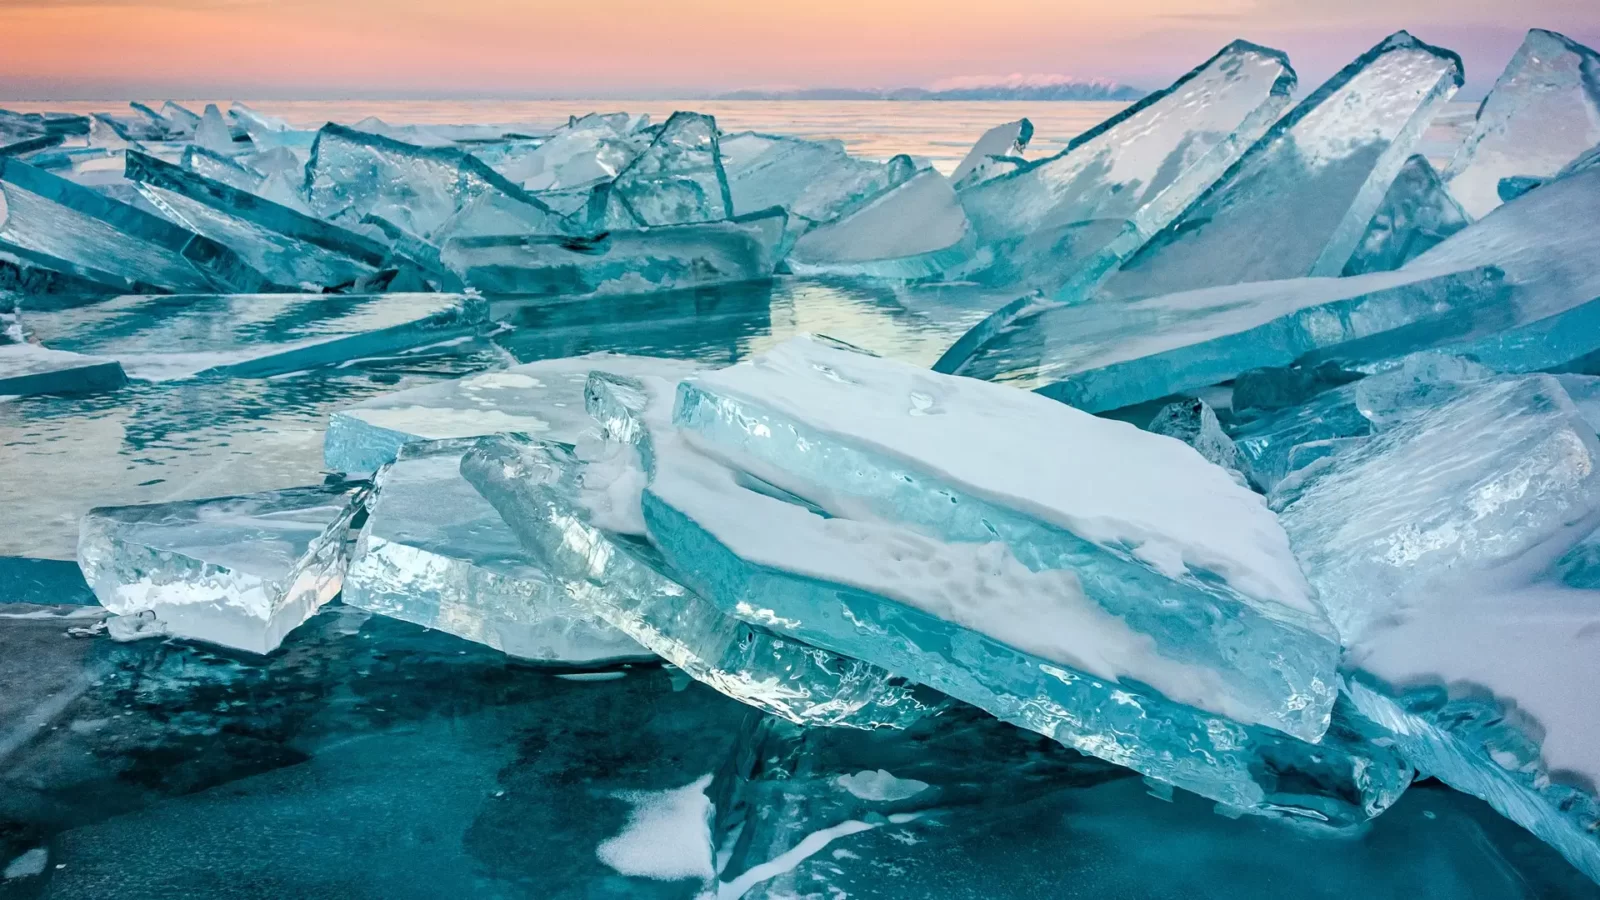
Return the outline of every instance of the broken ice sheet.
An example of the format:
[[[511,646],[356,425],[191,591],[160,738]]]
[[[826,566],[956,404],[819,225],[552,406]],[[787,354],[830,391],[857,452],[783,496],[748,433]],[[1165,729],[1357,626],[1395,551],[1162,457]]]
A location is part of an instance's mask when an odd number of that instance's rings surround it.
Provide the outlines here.
[[[1467,226],[1471,222],[1425,157],[1416,154],[1405,162],[1341,274],[1348,275],[1394,270]]]
[[[1499,183],[1509,177],[1548,177],[1600,142],[1600,53],[1555,32],[1532,28],[1480,106],[1473,131],[1457,151],[1445,173],[1450,190],[1470,215],[1481,217],[1500,205]]]
[[[669,118],[651,144],[602,189],[606,200],[605,227],[619,229],[711,222],[730,218],[735,212],[718,146],[718,132],[713,117],[691,112],[676,112]]]
[[[288,294],[128,295],[74,308],[30,313],[28,322],[42,341],[53,348],[109,357],[121,362],[132,378],[160,381],[208,372],[258,378],[418,347],[477,333],[487,323],[488,305],[482,298],[460,294],[394,294],[370,295]]]
[[[82,521],[78,552],[79,565],[100,603],[118,616],[151,611],[167,633],[258,653],[271,653],[287,634],[338,593],[346,564],[346,533],[368,487],[361,481],[333,485],[147,506],[104,507],[89,511]]]
[[[353,553],[342,596],[344,603],[456,635],[529,660],[580,666],[651,657],[649,653],[591,613],[575,606],[551,575],[528,556],[494,508],[460,475],[461,458],[472,442],[459,440],[411,444],[377,476],[367,519]]]
[[[1463,82],[1460,57],[1399,31],[1355,60],[1291,110],[1218,181],[1098,287],[1086,293],[1100,300],[1126,300],[1210,286],[1306,276],[1337,276],[1346,266],[1389,188],[1437,111]]]
[[[615,178],[639,154],[639,149],[616,123],[604,117],[591,115],[574,121],[535,146],[528,145],[505,151],[487,160],[494,169],[510,180],[533,192],[567,190],[586,187]]]
[[[1049,290],[1071,283],[1091,284],[1174,218],[1228,169],[1269,127],[1288,102],[1297,79],[1283,53],[1238,40],[1164,90],[1156,92],[1070,142],[1062,152],[961,191],[961,199],[980,241],[995,253],[994,266],[981,277],[998,282],[1029,281]]]
[[[460,275],[466,286],[490,293],[549,295],[628,294],[767,279],[773,274],[787,219],[780,209],[720,221],[604,233],[591,237],[563,237],[525,234],[459,238],[448,241],[441,250],[441,262]]]
[[[780,206],[792,216],[815,222],[829,222],[900,181],[898,168],[849,156],[841,141],[813,141],[793,137],[745,132],[723,137],[718,143],[734,208],[742,213]]]
[[[115,389],[125,383],[126,378],[122,368],[115,360],[50,349],[33,343],[21,342],[10,343],[0,342],[0,396],[83,393]]]
[[[959,186],[964,186],[963,181],[988,160],[994,157],[1011,157],[1020,160],[1034,133],[1034,127],[1030,120],[1024,118],[1019,120],[998,125],[985,132],[950,174],[950,181]]]
[[[935,275],[965,259],[972,252],[968,222],[949,180],[937,171],[927,168],[903,183],[880,193],[843,217],[804,232],[795,242],[784,263],[797,275],[849,275],[910,281]]]
[[[1194,448],[1203,458],[1233,473],[1241,473],[1244,467],[1243,460],[1235,443],[1223,430],[1214,410],[1202,400],[1193,399],[1171,403],[1160,410],[1144,430],[1176,438]]]

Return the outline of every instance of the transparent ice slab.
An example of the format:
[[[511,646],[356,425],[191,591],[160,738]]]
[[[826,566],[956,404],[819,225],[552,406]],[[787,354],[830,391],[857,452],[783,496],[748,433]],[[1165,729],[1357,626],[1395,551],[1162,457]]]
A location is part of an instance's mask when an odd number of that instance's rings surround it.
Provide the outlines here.
[[[132,616],[151,611],[165,633],[263,654],[276,649],[286,635],[339,592],[346,565],[346,531],[359,510],[368,486],[360,481],[332,485],[149,506],[97,508],[82,520],[78,552],[79,565],[100,603],[116,615]]]
[[[232,130],[219,109],[215,104],[206,104],[199,123],[195,128],[193,139],[195,145],[212,152],[224,155],[232,155],[248,149],[248,145],[242,146],[235,142]]]
[[[533,192],[566,190],[588,187],[614,178],[632,162],[639,152],[624,130],[605,117],[591,115],[583,117],[558,130],[536,146],[529,146],[504,153],[489,163],[493,168],[510,180]]]
[[[255,377],[290,372],[432,344],[477,333],[487,323],[488,305],[482,298],[462,295],[397,293],[377,295],[276,294],[176,295],[128,295],[81,307],[30,313],[29,323],[43,342],[58,349],[100,355],[120,361],[133,379],[164,380],[208,373]]]
[[[460,275],[467,286],[489,293],[548,295],[629,294],[767,279],[773,274],[788,218],[779,209],[721,221],[602,233],[592,237],[564,237],[521,234],[460,238],[446,242],[441,251],[441,262]]]
[[[650,653],[591,613],[575,606],[557,581],[524,550],[494,508],[461,475],[461,458],[472,442],[459,440],[412,444],[379,473],[343,587],[343,602],[372,612],[436,629],[533,661],[580,666],[650,658]]]
[[[1407,157],[1411,156],[1433,116],[1463,82],[1460,57],[1399,31],[1358,58],[1285,115],[1215,183],[1090,294],[1099,299],[1127,300],[1204,287],[1307,276],[1336,276],[1343,271]]]
[[[963,184],[978,168],[994,157],[1007,157],[1020,160],[1034,133],[1034,126],[1030,120],[1024,118],[1019,120],[998,125],[985,132],[950,174],[950,181],[959,186],[965,187],[974,184],[976,180]]]
[[[126,378],[121,365],[114,360],[47,348],[39,345],[25,342],[0,343],[0,396],[83,393],[116,389],[125,383]]]
[[[795,242],[784,264],[797,275],[837,275],[912,280],[933,276],[966,259],[972,252],[969,223],[948,178],[933,169],[924,169],[905,182],[878,194],[841,218],[806,231]]]
[[[1480,106],[1472,132],[1456,152],[1444,174],[1451,192],[1471,215],[1481,218],[1500,204],[1499,185],[1503,179],[1517,177],[1548,177],[1600,142],[1600,54],[1560,34],[1542,29],[1532,29]]]
[[[14,160],[0,158],[0,248],[36,264],[116,289],[188,292],[269,290],[274,286],[267,277],[253,269],[234,251],[165,219],[111,199],[104,194]]]
[[[196,146],[191,145],[185,148],[179,164],[183,169],[244,191],[255,192],[260,188],[266,175],[242,163]]]
[[[577,357],[545,360],[373,397],[330,415],[323,456],[329,471],[367,474],[394,460],[401,447],[412,442],[485,436],[501,432],[517,432],[557,442],[574,443],[596,434],[596,423],[585,410],[584,387],[590,372],[601,368],[625,376],[648,374],[678,379],[703,367],[694,363],[597,353]]]
[[[1394,270],[1466,227],[1470,220],[1425,157],[1414,154],[1402,167],[1342,273],[1348,275]]]
[[[1327,725],[1338,646],[1281,532],[1261,499],[1181,442],[1085,414],[1029,393],[933,373],[804,336],[733,367],[682,384],[673,421],[701,448],[817,509],[782,508],[819,555],[809,557],[803,541],[790,548],[776,523],[770,536],[729,535],[730,520],[714,512],[722,528],[699,516],[719,494],[741,492],[725,473],[675,479],[670,498],[658,478],[651,491],[753,565],[777,565],[809,577],[850,584],[883,605],[908,604],[896,617],[940,623],[937,629],[1015,648],[1012,652],[1110,681],[1128,677],[1178,702],[1315,741]],[[854,540],[897,563],[842,558],[835,569],[824,547]],[[1061,473],[1068,471],[1097,473],[1090,481]],[[763,500],[745,504],[749,516]]]
[[[792,216],[815,222],[828,222],[897,183],[910,173],[879,163],[850,157],[840,141],[813,141],[793,137],[745,132],[722,137],[719,144],[734,209],[741,213],[780,206]]]
[[[732,618],[681,585],[653,548],[640,538],[599,527],[609,516],[596,509],[596,493],[604,493],[619,468],[643,474],[640,460],[630,446],[613,445],[605,455],[585,462],[568,447],[514,435],[486,437],[463,459],[462,473],[495,506],[529,551],[544,563],[575,605],[601,617],[698,681],[756,708],[796,723],[864,728],[901,728],[937,710],[939,699],[867,663],[821,650]],[[638,504],[636,487],[624,503]]]
[[[650,145],[602,189],[605,205],[604,228],[625,229],[710,222],[731,218],[735,211],[718,146],[719,135],[713,117],[691,112],[676,112],[669,118]]]
[[[1211,185],[1269,128],[1289,101],[1297,77],[1282,52],[1237,40],[1165,89],[1152,94],[1070,142],[1064,151],[962,191],[960,195],[980,242],[991,247],[996,264],[981,276],[991,281],[1032,283],[1049,291],[1069,284],[1076,290],[1091,286],[1174,218]]]
[[[1206,460],[1233,473],[1243,473],[1244,460],[1233,440],[1223,430],[1215,412],[1204,400],[1192,399],[1172,403],[1162,408],[1144,430],[1175,438],[1191,446]]]

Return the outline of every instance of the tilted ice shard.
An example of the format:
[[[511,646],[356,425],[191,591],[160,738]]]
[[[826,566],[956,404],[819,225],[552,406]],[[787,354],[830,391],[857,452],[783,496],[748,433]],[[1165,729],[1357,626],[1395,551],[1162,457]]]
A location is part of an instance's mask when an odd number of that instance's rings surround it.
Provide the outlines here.
[[[1231,472],[1242,473],[1244,462],[1235,443],[1223,430],[1214,410],[1202,400],[1192,399],[1172,403],[1160,410],[1145,430],[1178,439],[1192,447],[1205,459]]]
[[[1371,422],[1361,415],[1354,401],[1354,387],[1348,385],[1326,392],[1303,404],[1258,414],[1233,428],[1231,435],[1244,461],[1247,475],[1259,489],[1269,492],[1293,472],[1323,455],[1330,455],[1352,446],[1371,433]]]
[[[169,123],[169,129],[176,128],[178,137],[192,137],[202,121],[202,117],[191,110],[172,100],[168,100],[163,103],[159,113]]]
[[[577,120],[558,130],[537,146],[518,150],[489,162],[492,167],[510,180],[531,191],[563,190],[586,187],[615,178],[638,154],[638,148],[607,118],[591,115]]]
[[[194,144],[212,152],[229,155],[239,152],[239,146],[235,143],[232,133],[219,108],[214,104],[208,104],[205,108],[200,122],[195,128],[193,140]]]
[[[146,506],[106,507],[92,510],[82,519],[78,563],[100,603],[113,613],[128,616],[151,610],[167,633],[258,653],[269,653],[296,627],[339,592],[346,565],[346,530],[359,510],[368,486],[361,481],[340,484]]]
[[[1072,141],[1064,151],[960,192],[980,242],[991,246],[998,259],[989,280],[1030,280],[1049,290],[1068,284],[1090,286],[1169,222],[1211,185],[1270,127],[1289,100],[1297,79],[1283,53],[1238,40],[1164,90],[1152,94]]]
[[[928,714],[937,700],[870,664],[824,651],[731,618],[678,583],[653,547],[638,537],[601,528],[600,522],[618,517],[597,512],[595,501],[619,475],[642,478],[639,458],[630,446],[611,446],[610,457],[593,461],[594,472],[567,447],[511,434],[486,438],[462,460],[462,474],[492,502],[529,551],[539,556],[576,606],[592,611],[695,679],[749,705],[797,723],[865,728],[902,727]],[[638,507],[637,487],[620,501]]]
[[[606,203],[605,226],[617,229],[710,222],[729,218],[735,212],[718,146],[718,134],[714,118],[696,113],[676,112],[667,122],[651,144],[604,188]]]
[[[784,564],[906,604],[953,632],[1000,642],[1097,679],[1138,681],[1171,700],[1315,741],[1327,725],[1338,646],[1280,530],[1260,499],[1180,442],[1082,413],[1025,392],[937,374],[805,337],[792,340],[754,360],[683,383],[674,420],[700,447],[834,517],[816,527],[824,540],[860,540],[892,560],[857,571],[782,548]],[[650,488],[667,504],[695,503],[697,510],[728,485],[698,492],[691,478],[669,482],[689,493],[669,496],[658,480]],[[743,539],[711,529],[716,538],[744,548]],[[760,554],[769,537],[747,546]]]
[[[105,356],[120,361],[131,377],[158,381],[209,373],[258,378],[422,346],[475,333],[488,322],[488,303],[481,297],[432,293],[368,295],[282,294],[128,295],[74,308],[34,312],[28,320],[42,341],[59,349]]]
[[[398,460],[384,468],[377,477],[367,519],[352,556],[342,596],[345,603],[488,645],[514,656],[544,662],[579,665],[650,656],[641,647],[593,615],[576,607],[549,572],[528,556],[494,508],[460,475],[461,460],[472,440],[451,440],[408,445]]]
[[[145,197],[171,219],[238,252],[250,264],[277,283],[321,288],[347,285],[372,272],[385,259],[386,249],[373,239],[285,207],[251,193],[130,149],[126,154],[126,178],[138,184]]]
[[[1456,153],[1445,173],[1450,190],[1470,215],[1481,217],[1500,205],[1499,183],[1508,177],[1548,177],[1600,142],[1600,54],[1559,34],[1541,29],[1532,29],[1479,108],[1474,129]]]
[[[959,186],[991,157],[1009,157],[1020,158],[1033,136],[1034,128],[1030,120],[1025,118],[993,127],[984,133],[950,174],[950,180]]]
[[[234,251],[165,219],[109,198],[102,193],[13,160],[0,157],[0,248],[43,266],[121,290],[174,291],[178,292],[253,291],[272,289],[275,285],[243,261]]]
[[[324,441],[324,463],[331,472],[370,473],[394,459],[401,447],[412,442],[484,436],[500,432],[518,432],[553,441],[573,443],[598,434],[596,421],[585,411],[585,385],[590,372],[601,368],[624,376],[657,375],[677,380],[703,367],[690,363],[602,353],[541,361],[374,397],[332,413]]]
[[[798,275],[835,274],[911,280],[935,275],[965,259],[971,253],[970,226],[948,178],[928,168],[902,184],[885,191],[839,219],[807,231],[796,240],[785,264]]]
[[[604,233],[591,237],[571,237],[514,235],[459,238],[447,242],[441,252],[441,261],[460,276],[467,286],[486,292],[545,295],[624,294],[766,279],[772,276],[788,219],[781,210],[772,210],[722,221]]]
[[[1290,111],[1216,183],[1093,292],[1096,299],[1125,300],[1211,286],[1306,276],[1336,276],[1344,270],[1389,188],[1435,114],[1462,83],[1461,60],[1453,53],[1423,43],[1400,31],[1358,58]]]
[[[228,158],[196,146],[191,145],[185,148],[180,164],[183,169],[241,190],[255,192],[265,178],[264,174],[236,160]]]
[[[779,206],[793,216],[816,222],[829,222],[904,179],[898,177],[905,173],[884,164],[852,158],[839,141],[816,141],[797,138],[746,132],[723,137],[719,143],[734,209],[742,213]]]
[[[1424,156],[1416,155],[1408,159],[1389,189],[1342,273],[1348,275],[1394,270],[1466,227],[1470,220]]]
[[[537,208],[543,205],[469,153],[453,147],[424,148],[329,123],[318,133],[306,170],[305,195],[313,215],[351,225],[370,213],[378,214],[425,238],[474,198],[495,191]]]
[[[127,381],[121,366],[115,360],[50,349],[29,342],[10,342],[0,339],[0,396],[84,393],[115,389]]]

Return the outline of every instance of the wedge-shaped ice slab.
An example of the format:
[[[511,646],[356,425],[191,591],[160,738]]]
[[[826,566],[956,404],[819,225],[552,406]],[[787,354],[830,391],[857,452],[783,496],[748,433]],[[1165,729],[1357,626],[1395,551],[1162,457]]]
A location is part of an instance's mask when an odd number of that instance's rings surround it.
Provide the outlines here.
[[[1348,275],[1394,270],[1466,227],[1470,220],[1425,157],[1414,154],[1402,167],[1342,273]]]
[[[291,631],[339,592],[346,565],[346,533],[368,489],[364,482],[346,482],[341,484],[155,505],[92,509],[81,521],[78,563],[100,603],[118,616],[150,612],[166,633],[258,653],[272,652]]]
[[[1541,178],[1555,174],[1575,158],[1600,143],[1600,54],[1559,34],[1541,29],[1532,29],[1479,108],[1474,129],[1456,153],[1445,173],[1451,191],[1470,215],[1482,217],[1501,203],[1499,188],[1502,179],[1524,177]]]
[[[948,178],[933,169],[925,169],[904,183],[883,192],[841,218],[805,232],[796,241],[785,263],[793,273],[801,275],[833,274],[911,280],[933,276],[965,259],[971,253],[970,226]]]
[[[141,194],[171,219],[238,252],[245,260],[277,282],[315,289],[348,285],[371,273],[386,259],[386,248],[373,239],[304,214],[244,190],[212,179],[137,151],[126,151],[126,177],[140,186]]]
[[[549,212],[541,203],[469,153],[454,147],[421,147],[329,123],[318,134],[306,169],[304,193],[312,214],[350,226],[368,214],[378,214],[425,239],[472,200],[489,193],[500,193],[514,201]],[[562,229],[554,212],[541,233],[559,233]]]
[[[1517,560],[1551,562],[1574,543],[1600,522],[1600,440],[1553,376],[1525,376],[1487,383],[1378,435],[1296,485],[1273,495],[1281,520],[1328,613],[1347,643],[1359,640],[1374,623],[1405,614],[1408,608],[1455,581],[1474,579]]]
[[[515,147],[486,160],[498,172],[531,192],[560,191],[586,187],[615,178],[639,154],[639,149],[628,137],[625,128],[606,117],[591,114],[571,122],[534,147]]]
[[[848,541],[852,532],[892,560],[857,572],[783,551],[790,569],[875,592],[943,621],[950,631],[1002,643],[1098,679],[1138,681],[1171,700],[1315,741],[1326,727],[1338,647],[1272,515],[1259,498],[1182,443],[1072,410],[1038,396],[976,381],[943,376],[811,338],[797,338],[750,362],[683,384],[674,421],[709,450],[834,516],[818,533]],[[653,487],[666,503],[702,503],[711,493],[679,497]],[[748,560],[739,536],[709,531]],[[940,552],[949,552],[953,575],[940,578]]]
[[[978,238],[996,254],[995,267],[984,276],[993,281],[1029,281],[1047,288],[1092,285],[1175,217],[1217,180],[1271,125],[1288,102],[1297,80],[1283,53],[1238,40],[1164,90],[1156,92],[1070,142],[1066,150],[960,192]]]
[[[601,191],[606,204],[605,227],[619,229],[711,222],[729,218],[735,212],[718,145],[718,132],[712,116],[679,111],[669,118],[648,148]]]
[[[459,238],[448,241],[441,250],[441,262],[459,275],[467,286],[486,292],[543,295],[625,294],[767,279],[772,276],[788,219],[780,209],[722,221],[604,233],[591,237],[569,237],[514,235]]]
[[[575,606],[559,583],[524,550],[494,508],[460,475],[461,457],[471,446],[470,439],[413,444],[378,475],[366,522],[354,551],[342,596],[345,603],[455,635],[533,661],[582,665],[650,657],[640,646],[593,615]]]
[[[1191,399],[1172,403],[1161,409],[1144,430],[1178,439],[1192,447],[1205,459],[1233,473],[1243,473],[1244,462],[1234,441],[1223,431],[1215,411],[1201,399]]]
[[[1435,113],[1463,82],[1460,57],[1399,32],[1365,53],[1291,110],[1214,184],[1091,294],[1100,299],[1132,299],[1203,287],[1306,276],[1337,276],[1343,271],[1406,159],[1411,155]]]
[[[250,266],[234,251],[165,219],[113,199],[100,192],[11,159],[0,157],[0,248],[42,266],[120,290],[147,290],[176,292],[257,291],[273,288],[272,282]]]
[[[290,372],[427,345],[476,332],[488,322],[488,303],[480,297],[445,294],[395,294],[375,295],[275,294],[183,295],[129,295],[71,309],[31,312],[28,323],[43,342],[58,349],[106,356],[121,362],[132,378],[165,381],[207,372],[252,377]]]
[[[1033,137],[1034,127],[1029,119],[1022,119],[996,126],[983,134],[950,175],[950,181],[960,187],[966,187],[985,179],[980,175],[975,175],[981,167],[987,166],[994,157],[1002,157],[1021,162],[1022,154]]]
[[[639,457],[630,446],[611,446],[611,456],[587,464],[566,447],[511,434],[482,439],[462,462],[462,474],[492,502],[529,551],[542,560],[576,606],[592,611],[695,679],[749,705],[797,723],[865,728],[903,727],[929,714],[939,701],[877,667],[778,636],[730,617],[680,584],[646,540],[598,527],[607,516],[608,501],[596,495],[615,494],[615,478],[639,478],[631,492],[620,492],[619,501],[634,506],[631,516],[637,518],[638,486],[642,481]],[[663,390],[662,404],[670,403],[670,387]]]
[[[815,222],[828,222],[912,174],[912,167],[902,164],[891,165],[852,158],[839,141],[816,141],[747,132],[721,138],[719,146],[734,208],[741,213],[780,206],[792,216]]]
[[[115,389],[127,382],[122,367],[115,360],[50,349],[36,344],[23,342],[9,343],[0,338],[0,396],[84,393]]]
[[[190,145],[184,149],[180,162],[181,167],[190,172],[244,191],[255,192],[260,188],[265,178],[265,174],[242,163],[196,146]]]
[[[485,436],[501,432],[517,432],[552,441],[574,443],[598,435],[596,421],[585,411],[585,385],[590,372],[601,369],[627,377],[653,375],[677,380],[703,368],[690,363],[602,353],[543,361],[373,397],[331,415],[324,443],[324,461],[330,472],[369,473],[395,459],[401,447],[412,442]]]

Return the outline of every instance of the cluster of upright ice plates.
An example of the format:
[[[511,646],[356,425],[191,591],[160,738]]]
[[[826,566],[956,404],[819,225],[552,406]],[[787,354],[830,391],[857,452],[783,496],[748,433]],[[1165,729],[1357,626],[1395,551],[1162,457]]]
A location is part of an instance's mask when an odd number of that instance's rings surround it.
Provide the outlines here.
[[[719,691],[797,725],[920,729],[964,704],[1239,811],[1352,828],[1386,810],[1420,772],[1485,799],[1600,881],[1600,711],[1586,694],[1600,672],[1600,438],[1600,179],[1600,55],[1559,35],[1534,30],[1480,109],[1471,136],[1441,169],[1420,154],[1428,125],[1463,80],[1458,57],[1398,32],[1291,106],[1297,79],[1284,54],[1241,41],[1044,159],[1024,160],[1031,124],[995,127],[949,177],[907,158],[862,162],[834,143],[719,131],[710,117],[680,112],[658,126],[626,115],[589,115],[544,135],[362,123],[301,132],[236,104],[229,113],[135,106],[138,117],[0,116],[0,393],[116,390],[125,377],[264,376],[462,337],[493,325],[490,295],[533,295],[615,305],[643,293],[794,274],[981,285],[1014,295],[926,369],[820,337],[798,337],[728,368],[609,354],[546,360],[380,396],[338,411],[326,427],[327,484],[274,493],[93,511],[82,522],[82,570],[125,634],[163,633],[265,653],[331,597],[537,661],[582,667],[659,658]]]

